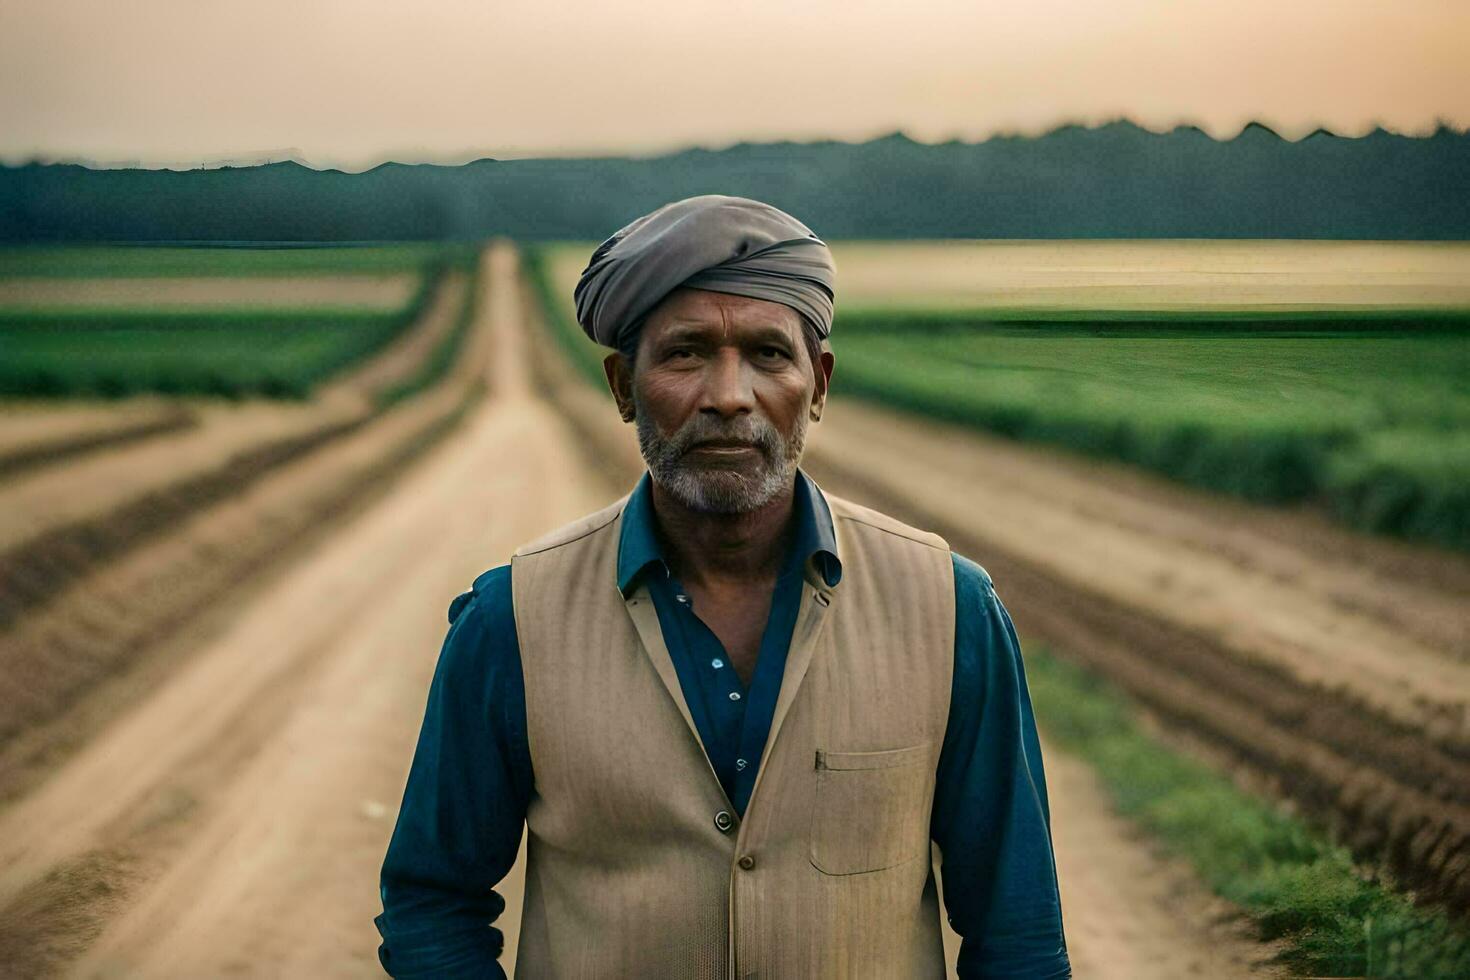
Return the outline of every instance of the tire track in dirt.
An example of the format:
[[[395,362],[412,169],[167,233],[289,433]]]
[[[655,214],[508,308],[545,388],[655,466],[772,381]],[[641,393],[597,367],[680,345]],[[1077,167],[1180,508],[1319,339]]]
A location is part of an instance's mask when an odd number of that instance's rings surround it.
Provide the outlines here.
[[[0,402],[0,480],[12,479],[22,473],[103,448],[117,446],[184,429],[198,423],[195,414],[177,400],[157,397],[140,397],[122,402],[91,405],[70,402],[60,406],[34,400]]]
[[[34,542],[73,527],[99,521],[131,502],[219,470],[234,457],[260,445],[301,437],[322,424],[322,413],[316,406],[258,402],[224,406],[216,402],[180,400],[199,414],[198,428],[126,447],[111,448],[31,473],[0,485],[0,555],[8,557],[37,546]]]

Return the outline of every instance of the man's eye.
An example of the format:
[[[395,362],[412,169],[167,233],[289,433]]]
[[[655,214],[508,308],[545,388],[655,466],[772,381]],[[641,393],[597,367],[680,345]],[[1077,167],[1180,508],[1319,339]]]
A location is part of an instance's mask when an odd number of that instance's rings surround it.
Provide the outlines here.
[[[761,353],[766,356],[773,356],[783,358],[788,356],[784,349],[771,346],[762,348]]]

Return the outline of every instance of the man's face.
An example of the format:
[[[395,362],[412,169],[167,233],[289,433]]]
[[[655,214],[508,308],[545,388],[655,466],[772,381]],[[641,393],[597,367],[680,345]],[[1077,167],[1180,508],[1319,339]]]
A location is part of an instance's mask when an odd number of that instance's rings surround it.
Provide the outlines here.
[[[670,293],[646,318],[640,334],[635,369],[630,375],[622,355],[610,355],[605,365],[611,385],[626,418],[631,410],[637,422],[640,447],[655,482],[691,509],[713,513],[746,513],[765,505],[792,482],[803,449],[809,417],[823,408],[833,356],[825,351],[814,369],[803,341],[801,316],[784,304],[698,289],[680,288]]]

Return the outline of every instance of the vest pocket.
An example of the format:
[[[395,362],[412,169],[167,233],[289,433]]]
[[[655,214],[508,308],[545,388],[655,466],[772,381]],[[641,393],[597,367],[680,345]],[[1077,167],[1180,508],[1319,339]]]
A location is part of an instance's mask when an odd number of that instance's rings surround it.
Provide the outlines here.
[[[831,875],[848,875],[885,869],[930,854],[928,837],[932,741],[918,745],[888,750],[852,752],[817,750],[814,798],[810,831],[810,861],[819,871]]]

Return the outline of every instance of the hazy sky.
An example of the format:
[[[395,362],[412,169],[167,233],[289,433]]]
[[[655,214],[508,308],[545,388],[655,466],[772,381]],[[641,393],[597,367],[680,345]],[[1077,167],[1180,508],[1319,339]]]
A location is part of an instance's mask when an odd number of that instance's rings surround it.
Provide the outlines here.
[[[1015,2],[859,0],[251,0],[0,0],[0,158],[12,163],[34,158],[165,164],[298,154],[315,164],[359,169],[385,159],[438,160],[602,152],[646,154],[688,145],[721,146],[742,139],[862,139],[901,128],[919,140],[979,139],[998,130],[1037,132],[1066,121],[1096,123],[1124,115],[1157,129],[1188,121],[1224,137],[1255,117],[1294,137],[1318,126],[1356,135],[1378,124],[1399,132],[1427,132],[1438,118],[1463,129],[1470,119],[1470,0],[1019,0]]]

